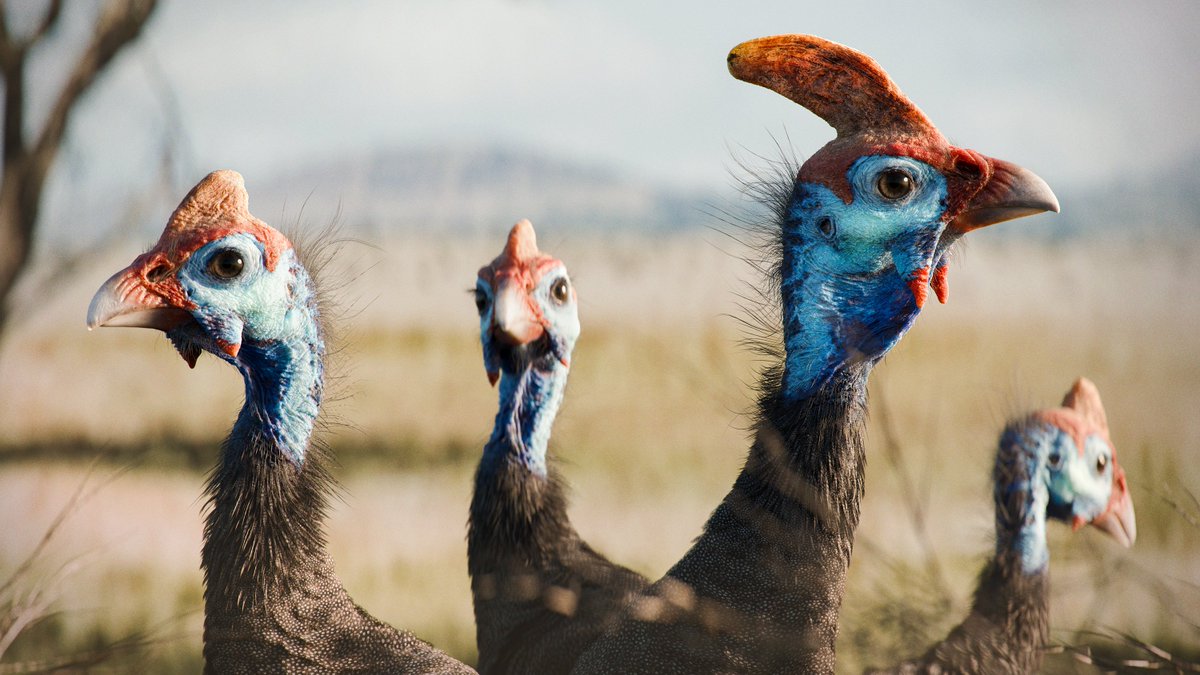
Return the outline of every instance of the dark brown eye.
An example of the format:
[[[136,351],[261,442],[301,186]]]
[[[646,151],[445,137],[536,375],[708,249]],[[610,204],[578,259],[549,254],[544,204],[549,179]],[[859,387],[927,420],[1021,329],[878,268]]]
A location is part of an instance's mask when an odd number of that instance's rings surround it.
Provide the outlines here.
[[[489,302],[488,294],[483,290],[477,287],[474,291],[474,299],[478,312],[481,314],[487,309]]]
[[[244,262],[242,256],[238,251],[231,249],[226,249],[219,252],[212,257],[208,264],[208,271],[217,278],[229,280],[235,278],[240,275],[244,267]]]
[[[1097,457],[1096,462],[1096,467],[1097,473],[1102,473],[1105,469],[1107,465],[1108,461],[1108,457],[1102,454]]]
[[[555,281],[550,290],[551,296],[557,304],[564,304],[569,298],[569,284],[566,278],[561,278]]]
[[[910,194],[913,189],[913,180],[907,172],[899,169],[888,169],[880,174],[877,180],[876,188],[880,195],[889,200],[898,200]]]

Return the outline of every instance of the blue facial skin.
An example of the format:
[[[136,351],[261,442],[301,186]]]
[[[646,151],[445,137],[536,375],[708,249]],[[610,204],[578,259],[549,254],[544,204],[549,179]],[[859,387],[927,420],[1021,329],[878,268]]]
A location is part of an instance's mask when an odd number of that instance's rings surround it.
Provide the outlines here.
[[[196,324],[186,324],[167,334],[181,352],[190,346],[200,347],[235,366],[244,377],[246,400],[235,425],[235,431],[261,430],[298,468],[303,462],[323,394],[323,358],[325,348],[318,322],[317,303],[311,280],[291,249],[281,252],[274,271],[265,269],[263,244],[250,235],[239,232],[209,243],[194,252],[178,272],[179,282],[196,308],[191,311]],[[214,258],[226,251],[235,251],[243,263],[239,275],[223,279],[211,269]],[[241,346],[236,357],[231,357],[221,348],[221,344]]]
[[[481,335],[485,366],[492,372],[499,369],[499,406],[492,434],[484,449],[482,466],[493,468],[506,461],[515,461],[535,476],[547,478],[546,454],[554,420],[562,401],[569,372],[568,364],[580,329],[574,295],[561,305],[552,299],[549,289],[559,280],[567,277],[566,270],[560,266],[545,272],[532,296],[549,324],[543,337],[530,344],[516,347],[499,343],[491,331],[493,305],[490,288],[480,280],[476,288],[488,301],[480,313]]]
[[[1014,456],[999,461],[1023,461],[1028,480],[1016,480],[1007,485],[997,485],[997,554],[1002,555],[1011,550],[1019,556],[1023,573],[1029,575],[1044,573],[1050,561],[1046,538],[1046,517],[1068,522],[1076,520],[1089,523],[1106,511],[1112,488],[1112,452],[1106,441],[1098,435],[1087,436],[1082,454],[1071,435],[1055,426],[1042,422],[1021,432],[1009,430],[1001,446],[1019,448]],[[1024,519],[1009,537],[998,505],[1006,503],[1004,496],[1018,492],[1025,494]]]
[[[944,176],[925,163],[905,157],[869,156],[857,160],[847,172],[854,199],[848,205],[823,184],[799,183],[795,186],[784,225],[782,291],[786,356],[783,394],[793,400],[805,398],[829,381],[843,366],[861,363],[873,364],[899,341],[919,312],[907,281],[914,271],[933,266],[944,226],[947,191]],[[880,175],[889,170],[905,172],[912,180],[913,190],[899,199],[886,199],[877,188]],[[858,370],[864,379],[869,368]]]

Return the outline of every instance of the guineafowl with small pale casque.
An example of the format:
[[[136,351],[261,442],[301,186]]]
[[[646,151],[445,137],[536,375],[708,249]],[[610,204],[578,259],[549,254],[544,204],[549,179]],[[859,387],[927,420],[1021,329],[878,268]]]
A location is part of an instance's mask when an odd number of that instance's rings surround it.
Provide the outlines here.
[[[568,517],[565,489],[559,469],[547,454],[552,425],[563,398],[574,345],[580,331],[576,293],[563,262],[538,250],[533,226],[524,219],[513,226],[501,255],[479,270],[474,293],[479,315],[484,364],[490,382],[499,382],[499,412],[477,470],[469,518],[468,567],[472,579],[480,673],[568,673],[582,651],[605,629],[613,626],[623,604],[649,583],[643,577],[606,559],[582,540]]]
[[[618,628],[600,637],[578,661],[577,673],[832,673],[839,612],[863,494],[866,384],[873,367],[899,342],[923,306],[929,285],[943,302],[947,294],[948,248],[968,231],[1020,216],[1059,209],[1053,193],[1039,177],[1020,167],[951,145],[868,56],[813,36],[787,35],[754,40],[735,47],[727,59],[734,77],[770,88],[814,112],[833,126],[838,135],[771,191],[777,218],[765,227],[772,278],[763,286],[771,299],[764,311],[782,318],[782,347],[778,365],[763,376],[753,443],[740,475],[689,551],[642,596],[634,600]]]
[[[106,282],[91,301],[87,326],[131,326],[163,330],[190,367],[206,351],[233,365],[244,376],[245,400],[207,487],[208,501],[201,561],[205,579],[204,657],[206,673],[469,673],[474,671],[410,634],[375,619],[352,601],[337,577],[326,546],[323,524],[332,483],[327,452],[313,437],[324,392],[325,333],[316,287],[298,252],[281,233],[250,214],[242,176],[232,171],[217,171],[204,178],[177,207],[156,245]]]
[[[1075,531],[1090,523],[1128,548],[1136,539],[1136,519],[1123,468],[1118,464],[1098,390],[1088,379],[1079,379],[1067,393],[1061,407],[1037,411],[1008,424],[1001,434],[993,472],[996,535],[995,552],[980,574],[970,615],[942,641],[929,649],[921,658],[875,673],[918,674],[984,673],[1002,675],[1038,672],[1049,636],[1049,555],[1046,538],[1047,519],[1069,522]]]

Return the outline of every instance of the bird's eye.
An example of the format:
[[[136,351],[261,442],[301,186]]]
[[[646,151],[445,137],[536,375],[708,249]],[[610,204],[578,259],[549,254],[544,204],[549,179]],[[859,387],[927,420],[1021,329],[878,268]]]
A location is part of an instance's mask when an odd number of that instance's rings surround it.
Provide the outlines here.
[[[836,233],[836,226],[832,218],[826,216],[819,219],[817,223],[817,226],[822,235],[828,238],[832,238]]]
[[[1097,456],[1096,463],[1096,469],[1097,473],[1102,473],[1105,469],[1108,463],[1108,459],[1106,455],[1102,454]]]
[[[1061,453],[1057,452],[1052,452],[1049,456],[1048,460],[1050,468],[1055,469],[1059,468],[1062,463],[1062,457]]]
[[[487,309],[489,302],[488,294],[483,290],[477,287],[474,291],[474,299],[478,312],[481,314]]]
[[[876,188],[880,195],[889,200],[898,200],[907,196],[912,192],[914,185],[911,176],[905,171],[898,169],[889,169],[882,172],[877,179]]]
[[[214,276],[221,279],[233,279],[240,275],[244,267],[244,262],[241,253],[233,249],[225,249],[215,254],[210,260],[208,264],[208,271]]]
[[[550,290],[551,296],[556,303],[561,304],[565,303],[569,298],[569,283],[565,277],[555,281]]]

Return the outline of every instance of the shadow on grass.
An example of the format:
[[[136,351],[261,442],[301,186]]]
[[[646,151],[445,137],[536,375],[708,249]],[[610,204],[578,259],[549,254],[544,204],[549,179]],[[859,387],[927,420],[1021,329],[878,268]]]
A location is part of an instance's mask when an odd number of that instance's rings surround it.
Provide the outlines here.
[[[99,462],[105,465],[126,468],[149,468],[196,472],[206,472],[214,466],[219,453],[220,441],[164,437],[125,443],[98,443],[83,439],[56,439],[17,443],[0,442],[0,464],[42,462]],[[434,443],[405,438],[386,443],[374,440],[351,443],[342,438],[331,443],[339,467],[350,472],[382,468],[407,470],[460,465],[478,460],[479,446],[478,441],[452,438]]]

